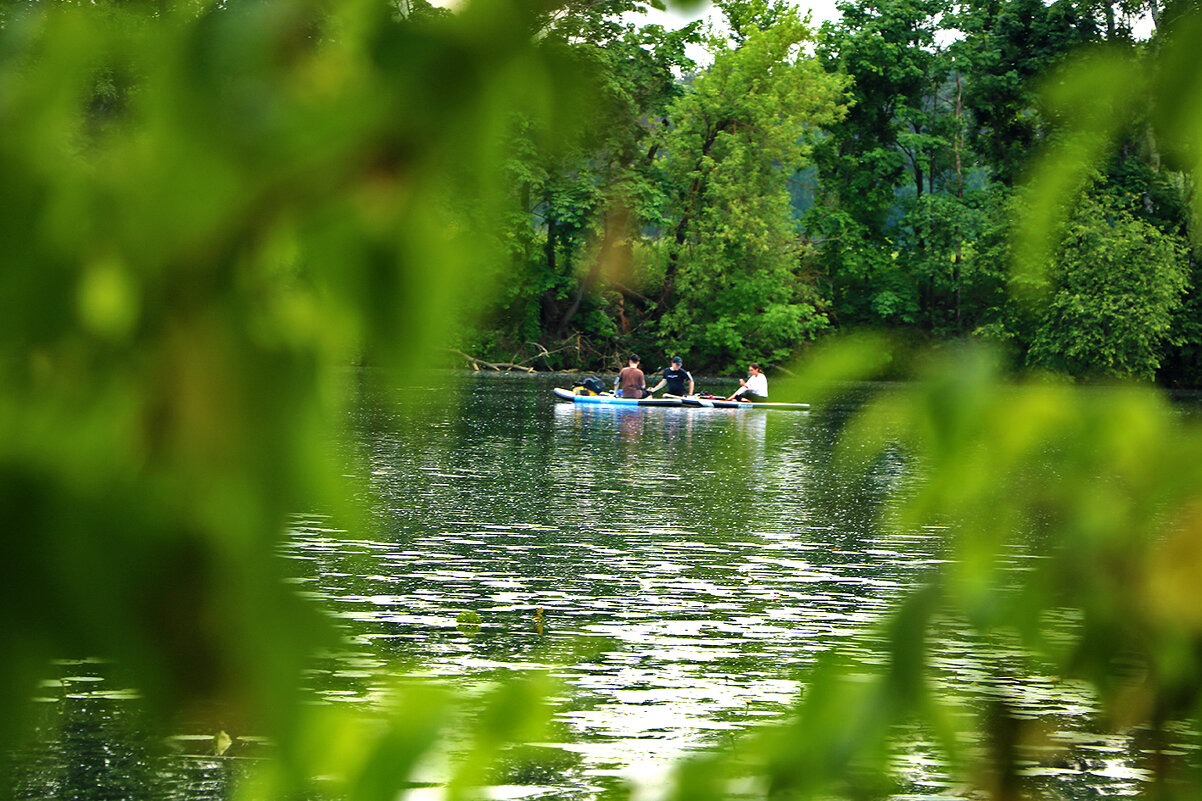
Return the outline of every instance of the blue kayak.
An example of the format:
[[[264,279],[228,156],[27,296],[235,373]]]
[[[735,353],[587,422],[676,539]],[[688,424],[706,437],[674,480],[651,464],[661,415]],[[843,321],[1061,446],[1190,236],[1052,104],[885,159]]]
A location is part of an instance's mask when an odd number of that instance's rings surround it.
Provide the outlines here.
[[[645,398],[641,399],[625,398],[607,394],[594,395],[576,394],[569,389],[554,388],[554,392],[559,398],[572,401],[579,404],[592,404],[626,406],[643,406],[680,407],[684,405],[683,400],[679,398]]]
[[[579,404],[591,404],[625,406],[692,407],[740,409],[753,408],[768,408],[808,410],[811,405],[803,403],[746,402],[696,396],[686,396],[682,397],[670,396],[657,398],[653,397],[641,399],[623,398],[608,394],[577,394],[568,389],[554,388],[554,392],[559,398]]]

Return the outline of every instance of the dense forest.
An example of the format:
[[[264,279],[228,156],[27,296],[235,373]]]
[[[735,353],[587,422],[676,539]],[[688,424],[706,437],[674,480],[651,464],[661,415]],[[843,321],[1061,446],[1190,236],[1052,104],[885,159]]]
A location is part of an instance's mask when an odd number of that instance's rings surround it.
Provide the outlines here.
[[[1191,212],[1192,181],[1163,145],[1150,103],[1125,117],[1110,146],[1094,154],[1055,240],[1037,265],[1016,254],[1013,242],[1027,204],[1025,180],[1034,156],[1073,135],[1045,98],[1060,69],[1089,51],[1152,55],[1184,4],[1117,3],[1094,0],[877,0],[840,4],[839,19],[815,27],[783,0],[718,0],[722,24],[671,29],[639,23],[634,0],[568,3],[539,22],[538,45],[580,66],[589,77],[578,136],[540,142],[515,118],[504,150],[510,195],[497,262],[478,265],[495,283],[481,295],[457,347],[474,356],[550,369],[616,369],[628,349],[655,354],[651,367],[680,352],[694,370],[726,370],[755,360],[782,367],[824,336],[862,329],[885,330],[922,343],[979,338],[1002,346],[1012,364],[1084,377],[1155,379],[1168,386],[1202,384],[1202,292]],[[1038,273],[1040,292],[1023,292],[1024,278]],[[1138,20],[1151,36],[1132,33]]]

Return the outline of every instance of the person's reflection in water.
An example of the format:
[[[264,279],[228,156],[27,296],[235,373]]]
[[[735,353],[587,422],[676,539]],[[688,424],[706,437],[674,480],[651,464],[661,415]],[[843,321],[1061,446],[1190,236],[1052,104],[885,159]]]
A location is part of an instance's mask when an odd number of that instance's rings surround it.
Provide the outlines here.
[[[642,408],[633,409],[627,408],[619,411],[619,439],[623,444],[633,446],[631,453],[637,461],[644,428],[644,412]]]
[[[745,454],[754,454],[757,464],[764,455],[768,413],[762,410],[745,409],[732,412],[738,417],[734,427],[742,444],[741,452]]]

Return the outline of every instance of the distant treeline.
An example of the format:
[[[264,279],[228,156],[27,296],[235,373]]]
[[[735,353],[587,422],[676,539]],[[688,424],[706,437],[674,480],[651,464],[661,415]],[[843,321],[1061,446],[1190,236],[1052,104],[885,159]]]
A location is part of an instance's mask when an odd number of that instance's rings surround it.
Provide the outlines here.
[[[878,0],[841,4],[839,21],[811,27],[781,0],[717,0],[725,22],[720,33],[695,23],[677,30],[632,24],[630,0],[569,3],[541,21],[538,42],[587,76],[580,108],[553,142],[537,134],[517,115],[504,137],[509,201],[499,213],[500,256],[480,266],[482,287],[456,346],[476,357],[549,369],[618,367],[625,352],[680,353],[697,370],[727,370],[753,360],[783,366],[813,342],[833,333],[868,328],[925,340],[976,338],[1001,343],[1015,368],[1038,368],[1085,377],[1153,379],[1172,385],[1202,385],[1202,303],[1190,179],[1162,142],[1152,112],[1117,119],[1119,145],[1096,152],[1049,247],[1036,259],[1015,245],[1021,211],[1030,205],[1023,181],[1035,155],[1070,136],[1061,112],[1044,102],[1060,68],[1091,49],[1152,54],[1174,22],[1175,4],[1101,2],[1097,0]],[[1138,39],[1132,29],[1140,18],[1152,35]]]

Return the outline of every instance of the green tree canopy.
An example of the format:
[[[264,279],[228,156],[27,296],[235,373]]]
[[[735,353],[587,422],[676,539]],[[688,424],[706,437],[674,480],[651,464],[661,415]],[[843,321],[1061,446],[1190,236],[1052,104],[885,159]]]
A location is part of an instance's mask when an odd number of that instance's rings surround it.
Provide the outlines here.
[[[712,66],[671,107],[669,128],[664,135],[662,168],[674,192],[664,283],[662,331],[674,349],[692,354],[693,361],[712,366],[751,360],[776,361],[784,358],[826,324],[814,286],[800,271],[800,237],[790,204],[788,180],[807,163],[817,129],[845,113],[842,98],[845,82],[840,76],[828,73],[803,51],[811,33],[792,11],[766,28],[747,30],[738,46],[717,45]]]
[[[1160,364],[1175,310],[1179,307],[1188,276],[1185,243],[1107,202],[1086,196],[1080,201],[1063,233],[1050,278],[1053,286],[1050,299],[1042,306],[1027,358],[1030,364],[1076,375],[1152,378]]]

